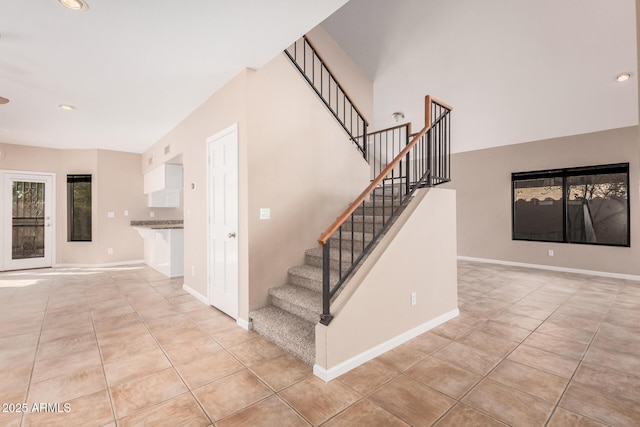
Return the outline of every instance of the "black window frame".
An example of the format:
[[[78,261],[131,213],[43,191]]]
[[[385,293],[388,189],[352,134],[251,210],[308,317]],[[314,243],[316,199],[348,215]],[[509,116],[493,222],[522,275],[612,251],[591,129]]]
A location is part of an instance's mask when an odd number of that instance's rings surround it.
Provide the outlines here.
[[[92,185],[92,174],[69,174],[67,177],[67,242],[92,242],[92,222],[93,218],[92,205],[93,190]],[[77,183],[89,183],[90,187],[90,195],[89,206],[90,210],[89,221],[89,234],[88,238],[77,238],[74,232],[74,215],[75,211],[74,194],[74,185]]]
[[[630,188],[629,163],[617,163],[613,164],[554,169],[522,172],[515,172],[511,174],[511,194],[512,240],[517,241],[524,241],[573,244],[619,247],[631,247]],[[626,174],[627,206],[627,235],[626,244],[622,244],[572,241],[569,239],[567,227],[568,217],[567,201],[568,189],[567,178],[575,176],[612,174],[618,174],[622,173]],[[515,196],[516,182],[526,180],[546,178],[555,178],[557,177],[562,178],[562,207],[563,225],[562,230],[563,236],[563,240],[555,240],[524,238],[516,237],[516,201]]]

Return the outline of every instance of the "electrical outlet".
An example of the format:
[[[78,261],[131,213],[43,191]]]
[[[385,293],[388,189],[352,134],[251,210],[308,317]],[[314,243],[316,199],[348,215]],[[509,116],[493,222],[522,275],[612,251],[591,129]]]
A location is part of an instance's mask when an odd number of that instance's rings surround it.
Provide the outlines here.
[[[414,306],[416,305],[417,301],[417,297],[416,292],[412,292],[411,295],[411,305]]]
[[[195,276],[195,266],[192,266],[191,268],[191,272],[192,276]]]
[[[554,255],[554,250],[550,249],[548,251],[548,256],[553,257]]]
[[[108,248],[107,251],[109,255],[112,255],[113,253],[113,248]]]
[[[155,213],[154,211],[150,211],[149,214],[151,218],[154,218],[155,217]]]
[[[124,210],[124,215],[125,217],[129,216],[129,212],[128,210]]]

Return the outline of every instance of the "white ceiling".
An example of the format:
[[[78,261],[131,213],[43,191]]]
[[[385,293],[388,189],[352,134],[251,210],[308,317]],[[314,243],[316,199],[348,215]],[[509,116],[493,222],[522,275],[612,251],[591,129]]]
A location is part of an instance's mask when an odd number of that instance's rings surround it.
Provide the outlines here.
[[[392,125],[391,112],[400,111],[417,126],[422,124],[424,94],[430,94],[454,106],[453,151],[461,151],[634,125],[638,124],[635,16],[634,0],[448,0],[352,0],[322,23],[374,82],[374,129]],[[10,99],[10,104],[0,105],[0,142],[63,148],[98,148],[142,152],[158,140],[244,67],[259,68],[283,50],[287,45],[344,4],[347,0],[244,0],[240,1],[198,0],[179,2],[172,0],[89,0],[90,10],[77,13],[61,7],[56,0],[2,2],[0,6],[0,95]],[[631,70],[635,76],[627,83],[615,83],[616,74]],[[69,113],[58,108],[59,104],[74,104],[78,109]]]
[[[11,100],[8,104],[0,105],[0,142],[60,148],[101,148],[142,153],[245,67],[259,68],[346,2],[346,0],[239,0],[234,1],[214,0],[88,0],[89,11],[75,12],[61,6],[56,0],[2,1],[0,7],[0,96]],[[59,104],[72,104],[78,108],[74,111],[62,111]]]
[[[380,129],[395,124],[390,117],[394,111],[403,111],[407,120],[422,128],[424,95],[430,94],[454,106],[452,151],[462,151],[636,125],[638,120],[635,8],[634,0],[448,0],[351,0],[322,24],[325,28],[374,82],[374,128]],[[624,83],[616,83],[615,76],[624,71],[634,72],[632,79]]]

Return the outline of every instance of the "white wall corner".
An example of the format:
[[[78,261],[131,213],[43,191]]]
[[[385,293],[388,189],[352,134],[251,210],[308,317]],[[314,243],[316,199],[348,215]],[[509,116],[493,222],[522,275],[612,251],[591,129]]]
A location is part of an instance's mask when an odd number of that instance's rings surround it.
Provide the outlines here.
[[[359,366],[402,344],[407,342],[421,334],[430,330],[458,316],[460,309],[456,308],[403,333],[395,337],[330,368],[326,369],[317,364],[314,365],[313,370],[314,375],[326,382],[330,381]]]
[[[236,321],[237,325],[248,331],[253,329],[253,327],[251,319],[247,321],[247,320],[240,318],[239,317]]]

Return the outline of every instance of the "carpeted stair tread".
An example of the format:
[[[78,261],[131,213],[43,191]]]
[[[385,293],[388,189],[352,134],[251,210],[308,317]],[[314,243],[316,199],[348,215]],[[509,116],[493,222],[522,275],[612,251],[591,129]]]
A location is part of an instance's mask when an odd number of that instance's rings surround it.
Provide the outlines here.
[[[343,230],[342,235],[342,240],[348,240],[352,239],[356,241],[362,242],[363,240],[367,242],[372,240],[374,234],[369,232],[355,231],[351,232],[351,230]],[[331,238],[332,242],[334,241],[338,242],[340,239],[340,234],[337,230]],[[337,243],[331,247],[337,248],[338,244]]]
[[[269,289],[269,294],[272,298],[272,304],[281,309],[294,314],[310,322],[315,323],[318,321],[322,312],[322,294],[300,286],[288,285],[281,286]]]
[[[289,282],[293,285],[302,286],[316,292],[322,292],[322,268],[320,267],[309,265],[291,267],[288,271],[289,277]],[[336,270],[330,270],[330,284],[334,285],[337,281],[338,274]]]
[[[353,223],[378,223],[382,224],[385,220],[385,217],[382,215],[373,215],[369,214],[361,215],[363,214],[354,213],[353,218]],[[348,218],[344,223],[345,225],[351,222]]]
[[[334,261],[338,261],[341,259],[342,262],[351,262],[352,258],[352,254],[351,250],[344,249],[341,251],[337,248],[330,248],[330,260]],[[317,247],[305,251],[305,255],[316,258],[320,258],[321,261],[323,257],[323,247]],[[354,249],[354,256],[356,259],[360,252]]]
[[[282,310],[274,306],[270,305],[250,313],[253,325],[253,329],[259,334],[273,342],[302,360],[312,366],[315,362],[315,324],[307,321],[295,315]]]

